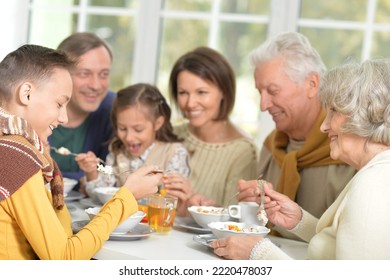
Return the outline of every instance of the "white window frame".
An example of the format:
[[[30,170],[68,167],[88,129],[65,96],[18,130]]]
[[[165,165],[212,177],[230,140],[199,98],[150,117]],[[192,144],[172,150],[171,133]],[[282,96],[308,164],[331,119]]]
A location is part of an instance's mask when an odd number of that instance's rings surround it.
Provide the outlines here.
[[[71,10],[79,14],[79,19],[77,31],[86,31],[86,20],[88,14],[112,15],[137,15],[137,23],[138,29],[147,27],[147,31],[137,32],[136,38],[132,77],[132,83],[141,82],[155,83],[157,79],[158,63],[163,18],[186,17],[184,18],[203,17],[210,21],[209,46],[216,47],[219,24],[221,19],[234,21],[235,15],[230,15],[226,18],[221,18],[219,7],[220,0],[213,0],[211,11],[206,13],[163,11],[164,0],[140,0],[139,7],[137,11],[126,8],[100,7],[88,7],[88,0],[80,0],[80,6]],[[372,39],[374,31],[390,31],[390,24],[375,24],[374,22],[377,0],[368,0],[368,6],[365,22],[359,22],[332,20],[299,18],[301,0],[271,0],[269,17],[262,17],[250,15],[246,16],[244,20],[263,22],[268,21],[268,38],[278,33],[288,31],[297,31],[301,27],[310,27],[340,29],[359,30],[364,32],[364,39],[361,59],[369,59]],[[7,54],[21,45],[29,42],[28,34],[29,20],[29,9],[37,8],[30,4],[30,0],[14,0],[12,1],[0,1],[0,24],[9,28],[2,28],[0,34],[3,39],[0,49],[0,55],[1,59]],[[259,122],[261,134],[257,140],[261,143],[270,130],[274,129],[274,123],[268,113],[262,113]]]

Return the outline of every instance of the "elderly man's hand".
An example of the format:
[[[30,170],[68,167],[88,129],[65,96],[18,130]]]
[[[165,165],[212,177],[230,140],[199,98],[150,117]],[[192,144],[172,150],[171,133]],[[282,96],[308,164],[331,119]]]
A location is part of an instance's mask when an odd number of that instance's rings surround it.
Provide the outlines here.
[[[256,202],[260,205],[260,190],[258,186],[257,180],[252,180],[248,181],[244,180],[239,180],[238,183],[238,188],[239,194],[237,195],[237,199],[239,202],[242,201],[249,201]]]

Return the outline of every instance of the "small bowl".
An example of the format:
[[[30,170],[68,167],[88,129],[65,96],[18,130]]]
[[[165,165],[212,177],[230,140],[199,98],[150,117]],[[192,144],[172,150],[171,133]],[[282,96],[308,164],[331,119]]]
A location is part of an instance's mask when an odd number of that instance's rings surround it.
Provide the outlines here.
[[[113,187],[100,187],[95,189],[95,192],[99,200],[102,204],[105,204],[108,200],[112,198],[115,193],[119,190],[119,188]]]
[[[226,209],[222,208],[223,207],[203,206],[192,206],[187,208],[193,218],[196,222],[198,224],[203,228],[208,228],[208,224],[212,222],[221,222],[228,221],[230,218],[229,214],[227,213]]]
[[[93,207],[85,209],[86,214],[88,215],[91,220],[98,214],[101,208],[102,207]]]
[[[69,178],[65,178],[64,176],[63,180],[64,184],[64,194],[65,196],[77,185],[78,181],[74,179]]]
[[[124,234],[131,230],[139,224],[139,223],[146,215],[147,214],[142,211],[137,211],[137,212],[130,216],[114,229],[112,233],[115,234]],[[95,207],[91,208],[85,209],[85,211],[91,220],[98,214],[101,208],[102,207]]]
[[[218,238],[225,238],[231,236],[237,235],[241,236],[246,235],[253,235],[265,237],[270,231],[270,229],[266,227],[253,224],[242,223],[232,222],[213,222],[208,224],[208,226],[211,230],[214,235]]]

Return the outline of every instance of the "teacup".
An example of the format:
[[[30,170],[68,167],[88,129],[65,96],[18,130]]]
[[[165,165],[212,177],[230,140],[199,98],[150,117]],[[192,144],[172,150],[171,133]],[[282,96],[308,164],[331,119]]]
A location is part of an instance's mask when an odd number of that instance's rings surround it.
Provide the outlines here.
[[[257,213],[259,206],[256,202],[239,202],[238,205],[230,205],[228,208],[228,212],[230,216],[230,217],[237,218],[242,223],[261,225],[258,219],[257,218]]]
[[[164,233],[169,232],[172,228],[175,219],[176,213],[177,201],[178,201],[177,197],[170,196],[166,196],[159,194],[155,194],[155,195],[148,197],[148,209],[147,213],[149,226],[155,230],[155,232]]]

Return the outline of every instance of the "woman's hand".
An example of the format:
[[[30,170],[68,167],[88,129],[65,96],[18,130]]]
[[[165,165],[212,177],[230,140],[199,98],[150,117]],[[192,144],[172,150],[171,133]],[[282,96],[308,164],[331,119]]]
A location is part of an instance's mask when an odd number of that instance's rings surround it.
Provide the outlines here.
[[[274,190],[271,183],[264,183],[265,201],[265,209],[269,222],[287,229],[292,229],[298,224],[302,217],[302,212],[300,206],[285,195],[282,194]]]
[[[248,181],[244,180],[239,180],[238,183],[238,188],[239,194],[237,195],[237,199],[239,202],[244,201],[252,202],[256,202],[260,205],[260,190],[258,186],[257,180],[252,180]]]
[[[161,181],[162,177],[162,173],[152,173],[150,172],[160,169],[156,166],[144,166],[129,175],[125,181],[124,186],[127,187],[137,200],[139,199],[155,193],[158,191],[158,185]]]
[[[232,237],[224,238],[212,241],[209,245],[214,249],[215,254],[226,259],[237,260],[248,260],[251,252],[256,243],[263,239],[263,237],[257,236],[230,236]]]
[[[86,153],[81,153],[76,156],[75,159],[78,164],[80,168],[84,172],[86,176],[86,180],[89,181],[95,180],[98,176],[97,165],[99,162],[99,160],[93,152],[90,151]]]
[[[193,206],[214,206],[218,207],[219,205],[214,201],[203,195],[199,193],[196,193],[191,196],[191,198],[187,201],[187,205],[188,207]]]

